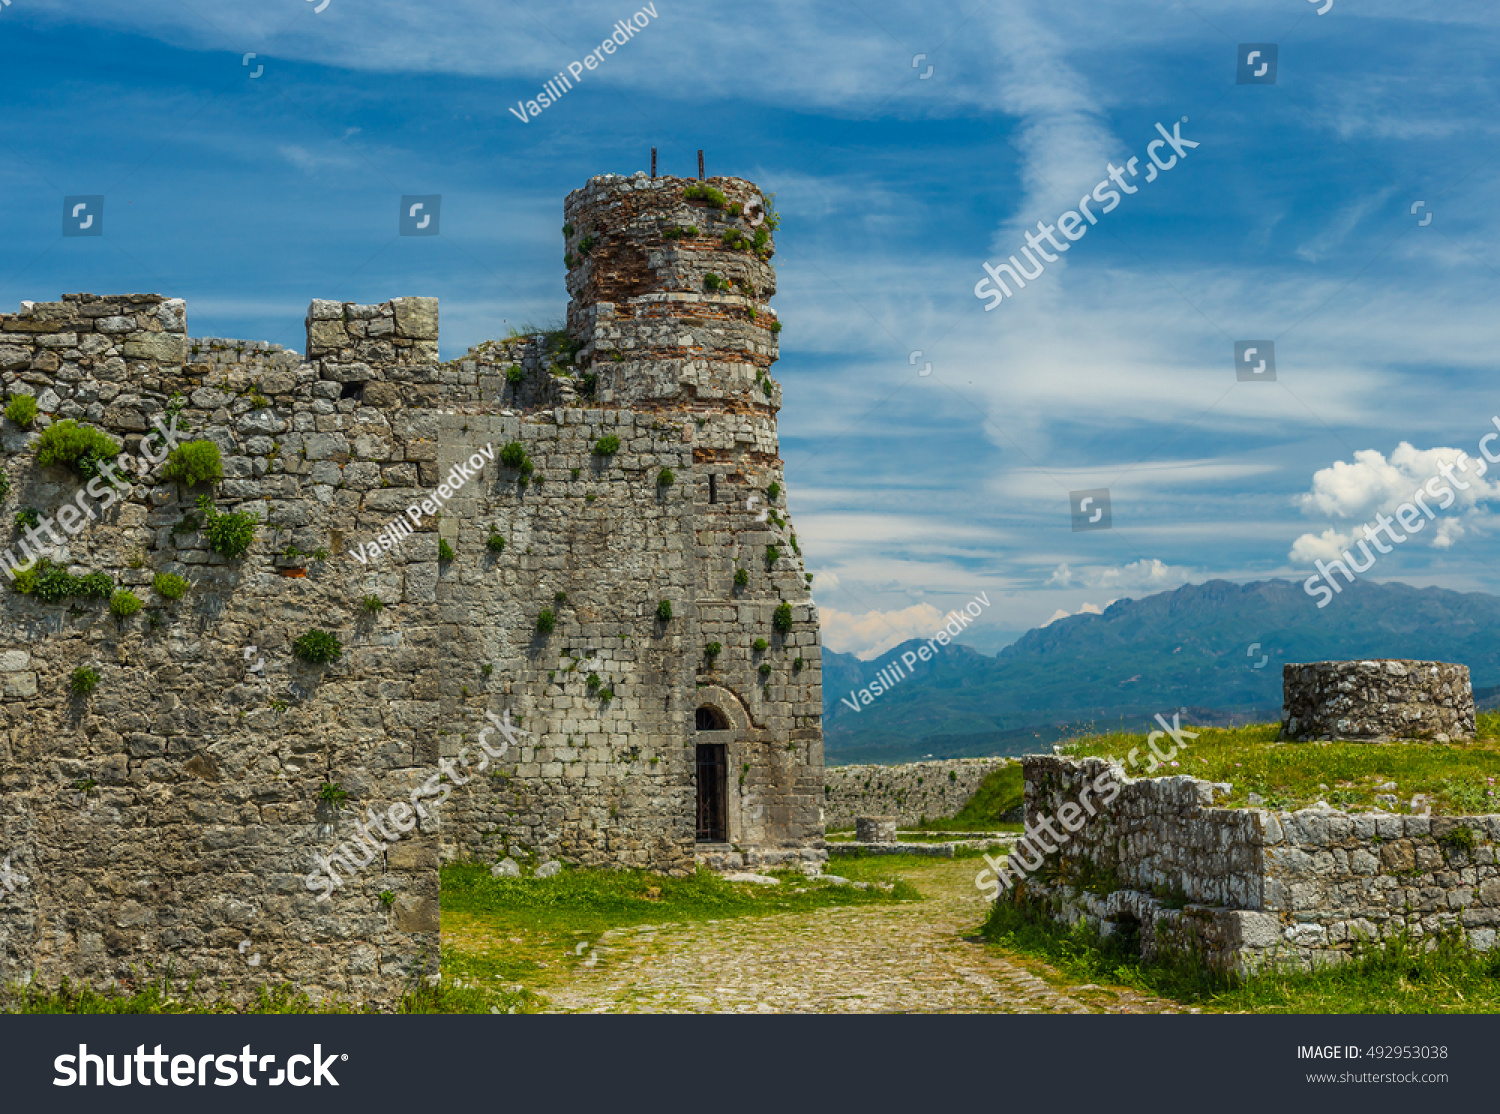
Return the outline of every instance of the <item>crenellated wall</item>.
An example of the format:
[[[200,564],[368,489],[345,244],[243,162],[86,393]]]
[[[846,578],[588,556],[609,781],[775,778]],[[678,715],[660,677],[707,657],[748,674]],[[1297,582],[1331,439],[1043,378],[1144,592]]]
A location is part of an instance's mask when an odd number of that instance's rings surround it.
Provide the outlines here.
[[[458,361],[439,363],[437,300],[408,297],[373,306],[312,302],[305,356],[243,342],[189,341],[185,304],[153,295],[72,296],[0,317],[0,379],[8,392],[35,395],[43,413],[32,430],[0,429],[9,493],[0,514],[93,505],[70,470],[37,465],[34,442],[47,424],[71,416],[115,435],[128,456],[166,413],[222,450],[225,478],[211,493],[220,509],[254,512],[262,523],[249,553],[231,561],[210,550],[193,515],[200,494],[152,474],[70,536],[34,537],[75,574],[102,572],[145,604],[139,614],[116,620],[101,600],[0,593],[0,853],[25,880],[0,896],[0,980],[80,978],[100,984],[167,960],[244,999],[260,984],[285,980],[311,992],[390,1005],[410,978],[436,971],[440,856],[685,869],[724,846],[698,840],[696,742],[727,748],[727,838],[758,862],[822,858],[820,639],[796,540],[790,531],[774,423],[779,388],[713,403],[690,389],[635,409],[616,362],[574,335],[488,342]],[[364,817],[404,800],[505,711],[529,734],[491,770],[465,778],[443,806],[318,903],[309,882],[337,848],[356,846]],[[291,642],[315,626],[342,639],[341,659],[315,666],[293,656]],[[367,548],[407,509],[445,493],[441,516],[418,512],[415,531],[385,551]],[[185,575],[192,588],[176,603],[154,592],[157,572]],[[73,695],[69,678],[82,666],[101,676],[92,694]],[[511,441],[524,447],[531,469],[507,468],[500,455]],[[478,459],[473,475],[454,489],[455,468]],[[677,325],[712,349],[690,314]],[[576,299],[569,320],[591,317]]]

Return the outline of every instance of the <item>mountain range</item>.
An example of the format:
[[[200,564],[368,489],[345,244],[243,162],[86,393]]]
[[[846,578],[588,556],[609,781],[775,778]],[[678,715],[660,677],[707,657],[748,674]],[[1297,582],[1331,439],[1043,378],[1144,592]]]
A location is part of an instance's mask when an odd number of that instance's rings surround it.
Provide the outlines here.
[[[1090,729],[1141,728],[1156,715],[1185,710],[1184,720],[1202,724],[1275,721],[1280,717],[1282,664],[1333,659],[1400,658],[1466,663],[1482,707],[1500,697],[1500,596],[1359,580],[1321,610],[1296,582],[1277,580],[1240,584],[1216,580],[1142,598],[1118,600],[1101,614],[1073,615],[1028,632],[993,656],[968,649],[960,637],[927,662],[903,663],[927,641],[911,639],[869,662],[825,649],[823,663],[825,756],[830,764],[1033,752],[1042,744]],[[871,683],[893,682],[877,695]]]

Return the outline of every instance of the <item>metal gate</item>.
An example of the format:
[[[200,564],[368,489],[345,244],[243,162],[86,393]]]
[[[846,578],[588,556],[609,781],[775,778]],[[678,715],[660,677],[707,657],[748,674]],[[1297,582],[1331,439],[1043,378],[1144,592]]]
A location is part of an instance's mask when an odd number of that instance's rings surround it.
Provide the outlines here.
[[[723,744],[698,744],[696,748],[697,769],[697,842],[727,843],[727,747]]]

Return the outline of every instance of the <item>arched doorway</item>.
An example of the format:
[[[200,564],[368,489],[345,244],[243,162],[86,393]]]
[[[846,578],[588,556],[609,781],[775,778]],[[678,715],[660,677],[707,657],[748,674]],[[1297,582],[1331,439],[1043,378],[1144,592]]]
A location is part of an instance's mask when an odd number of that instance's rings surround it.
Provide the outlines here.
[[[708,733],[708,738],[698,742],[696,748],[696,786],[697,790],[696,839],[699,843],[728,843],[728,743],[710,740],[726,738],[732,726],[727,716],[720,710],[711,706],[701,706],[695,712],[695,725],[698,732]]]

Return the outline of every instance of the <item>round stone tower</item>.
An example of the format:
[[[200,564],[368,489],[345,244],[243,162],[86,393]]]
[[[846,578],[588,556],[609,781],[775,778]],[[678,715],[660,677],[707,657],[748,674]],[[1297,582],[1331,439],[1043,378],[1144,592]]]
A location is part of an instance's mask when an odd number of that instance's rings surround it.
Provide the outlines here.
[[[580,347],[577,363],[591,374],[598,403],[635,409],[705,409],[774,415],[780,393],[767,372],[777,357],[776,319],[768,304],[775,291],[773,232],[776,220],[758,186],[739,178],[649,178],[643,172],[631,177],[600,175],[565,200],[569,337]]]

